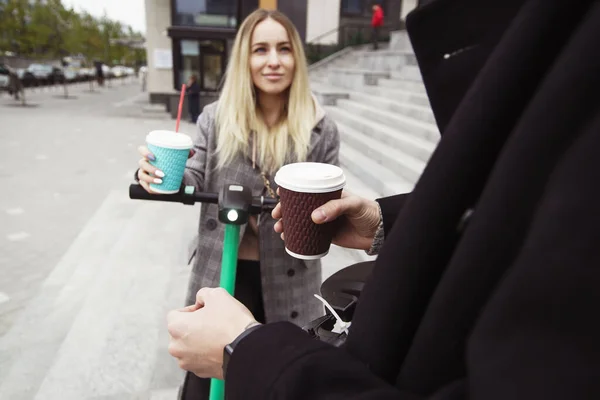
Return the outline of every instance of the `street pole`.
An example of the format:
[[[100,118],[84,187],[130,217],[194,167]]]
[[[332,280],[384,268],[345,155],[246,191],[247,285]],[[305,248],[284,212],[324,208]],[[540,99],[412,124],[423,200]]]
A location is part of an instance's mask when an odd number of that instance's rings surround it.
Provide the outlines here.
[[[109,66],[108,65],[107,62],[109,62],[110,52],[110,39],[109,34],[106,23],[104,26],[105,42],[105,65]],[[109,74],[106,75],[107,87],[111,88],[111,81],[110,72],[109,70]]]

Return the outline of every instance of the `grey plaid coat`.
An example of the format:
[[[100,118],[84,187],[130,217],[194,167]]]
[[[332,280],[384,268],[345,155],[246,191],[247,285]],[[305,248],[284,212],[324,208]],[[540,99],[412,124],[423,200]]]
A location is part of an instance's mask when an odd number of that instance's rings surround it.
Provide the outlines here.
[[[260,216],[259,228],[260,263],[265,314],[268,322],[287,321],[302,325],[323,315],[323,306],[312,294],[318,293],[321,281],[321,261],[304,261],[293,258],[286,253],[283,242],[273,229],[275,222],[268,212]],[[195,186],[197,190],[219,192],[224,183],[239,183],[251,188],[253,195],[267,195],[259,168],[253,169],[251,160],[243,155],[222,169],[217,171],[215,119],[217,103],[213,103],[205,107],[197,122],[198,133],[194,143],[195,155],[188,160],[185,173],[184,184]],[[198,290],[203,287],[215,287],[219,285],[224,234],[224,226],[218,222],[216,205],[202,204],[198,237],[195,244],[194,264],[190,279],[186,303],[193,304]],[[308,161],[338,164],[339,146],[340,140],[336,125],[317,104],[318,122],[312,132]],[[240,232],[240,241],[244,234],[246,226],[242,226]],[[270,176],[271,186],[275,191],[277,186]]]

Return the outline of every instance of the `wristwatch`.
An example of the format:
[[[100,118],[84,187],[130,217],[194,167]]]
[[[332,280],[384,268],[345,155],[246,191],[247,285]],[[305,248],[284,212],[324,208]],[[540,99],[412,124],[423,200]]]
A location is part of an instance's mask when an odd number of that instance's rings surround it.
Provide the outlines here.
[[[242,340],[251,333],[263,326],[261,323],[256,322],[252,322],[238,337],[236,337],[234,341],[229,344],[225,346],[224,350],[223,359],[223,363],[222,367],[223,371],[223,377],[225,380],[226,373],[230,358],[235,348],[239,343]]]

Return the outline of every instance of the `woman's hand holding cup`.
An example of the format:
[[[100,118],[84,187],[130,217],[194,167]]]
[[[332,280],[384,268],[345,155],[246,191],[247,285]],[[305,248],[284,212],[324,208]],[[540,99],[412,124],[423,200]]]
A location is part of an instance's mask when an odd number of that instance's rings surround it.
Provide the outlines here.
[[[138,173],[137,173],[140,185],[149,193],[156,193],[150,187],[150,183],[161,184],[162,182],[162,178],[165,178],[165,174],[157,168],[151,165],[149,161],[155,161],[155,157],[149,150],[146,146],[141,146],[137,149],[142,156],[138,163],[139,165]]]
[[[170,194],[178,193],[181,189],[187,160],[190,156],[190,152],[193,148],[193,142],[190,137],[182,133],[164,130],[156,130],[148,133],[146,137],[146,146],[139,147],[139,151],[143,158],[139,162],[140,168],[138,174],[141,184],[147,192],[151,193]]]

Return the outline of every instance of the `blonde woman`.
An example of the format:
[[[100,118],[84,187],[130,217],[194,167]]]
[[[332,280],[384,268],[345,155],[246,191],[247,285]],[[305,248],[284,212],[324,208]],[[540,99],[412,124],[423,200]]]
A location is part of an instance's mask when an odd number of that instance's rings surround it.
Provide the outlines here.
[[[274,174],[283,164],[299,161],[308,161],[338,164],[339,134],[335,124],[317,103],[310,91],[306,60],[299,35],[290,20],[279,12],[259,9],[248,16],[241,26],[236,37],[219,101],[205,107],[198,120],[198,134],[195,141],[194,152],[187,164],[184,183],[201,191],[218,192],[225,183],[240,183],[251,188],[254,195],[275,196]],[[320,261],[304,261],[292,258],[285,252],[284,243],[273,230],[275,222],[268,213],[264,213],[241,229],[235,296],[250,309],[257,320],[262,322],[289,321],[301,325],[321,315],[323,310],[312,294],[318,293],[321,280]],[[199,235],[186,303],[194,305],[196,292],[203,287],[217,287],[219,283],[224,228],[217,220],[217,205],[203,205],[200,218]],[[148,184],[164,176],[147,162],[154,156],[143,146],[140,150],[143,156],[137,176],[146,190],[151,191]],[[183,392],[185,398],[206,398],[208,382],[188,373]]]

